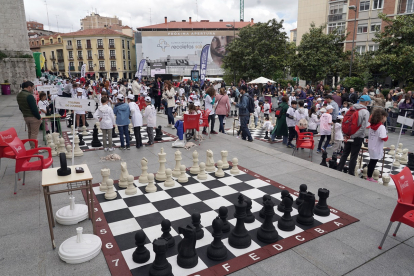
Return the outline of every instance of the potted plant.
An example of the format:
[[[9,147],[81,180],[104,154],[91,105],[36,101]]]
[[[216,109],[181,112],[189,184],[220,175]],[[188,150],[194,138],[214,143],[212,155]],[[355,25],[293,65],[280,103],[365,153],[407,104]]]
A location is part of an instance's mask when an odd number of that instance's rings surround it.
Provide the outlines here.
[[[7,79],[6,80],[5,79],[3,83],[1,83],[2,96],[3,95],[9,95],[11,94],[11,90],[10,88],[11,84],[9,83]]]

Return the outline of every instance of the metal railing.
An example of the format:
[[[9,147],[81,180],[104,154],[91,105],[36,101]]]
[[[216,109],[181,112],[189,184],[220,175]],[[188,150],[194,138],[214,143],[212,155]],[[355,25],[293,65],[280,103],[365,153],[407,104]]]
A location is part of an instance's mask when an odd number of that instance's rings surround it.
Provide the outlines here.
[[[328,22],[343,21],[347,20],[346,19],[346,13],[341,13],[343,14],[338,14],[328,15]]]

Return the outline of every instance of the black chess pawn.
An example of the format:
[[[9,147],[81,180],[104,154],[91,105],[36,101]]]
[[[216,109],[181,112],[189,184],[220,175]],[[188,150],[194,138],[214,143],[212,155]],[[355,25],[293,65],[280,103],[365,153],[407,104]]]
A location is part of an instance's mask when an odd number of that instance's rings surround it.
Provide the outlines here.
[[[228,221],[227,220],[228,208],[224,206],[223,206],[219,208],[219,216],[223,223],[222,232],[225,233],[229,232],[230,230],[230,225]]]
[[[299,195],[297,199],[296,197],[296,201],[295,201],[297,205],[300,205],[304,200],[305,196],[307,192],[307,185],[305,184],[301,184],[300,187]]]
[[[202,228],[200,227],[201,221],[201,217],[200,213],[193,213],[191,217],[192,217],[192,223],[195,228],[196,232],[196,239],[199,240],[203,238],[204,236],[204,232]]]
[[[292,198],[288,197],[284,197],[282,201],[284,206],[284,213],[282,217],[278,220],[278,228],[283,231],[293,231],[295,228],[295,223],[292,217],[291,216],[293,202]]]
[[[255,218],[251,211],[252,207],[252,202],[250,198],[245,198],[245,201],[247,205],[246,210],[246,214],[245,223],[253,223],[255,220]]]
[[[218,217],[217,218],[213,220],[212,225],[213,231],[212,235],[214,239],[212,243],[208,246],[207,250],[207,254],[208,258],[209,258],[216,261],[220,261],[226,259],[227,255],[227,249],[221,240],[222,236],[222,230],[223,224],[222,220]]]
[[[321,165],[327,167],[326,158],[327,160],[327,153],[325,150],[322,154],[322,160],[320,164]]]
[[[315,197],[313,193],[309,192],[307,192],[304,199],[303,203],[298,207],[298,211],[299,213],[297,217],[297,222],[303,225],[313,225],[314,221],[314,219],[313,214],[314,216]]]
[[[320,188],[319,190],[318,188],[318,194],[319,200],[314,209],[315,216],[316,215],[324,217],[329,216],[330,212],[330,210],[327,204],[327,199],[329,196],[329,190],[328,190],[324,188]]]
[[[138,230],[135,235],[135,243],[137,247],[135,251],[133,253],[133,261],[137,263],[144,263],[148,261],[150,257],[150,253],[148,249],[144,246],[145,242],[146,236],[143,230]]]
[[[161,141],[162,139],[162,128],[161,126],[157,126],[159,127],[155,129],[156,133],[155,138],[154,136],[154,141]]]
[[[333,154],[331,160],[329,162],[329,168],[336,170],[337,168],[337,155],[335,154]]]
[[[100,141],[98,137],[98,129],[96,125],[95,124],[93,131],[93,137],[91,145],[93,147],[102,147],[102,143]]]
[[[161,229],[163,233],[161,236],[161,238],[165,239],[167,241],[167,245],[169,249],[175,245],[175,241],[171,234],[170,235],[171,227],[171,223],[168,219],[164,219],[161,223]]]
[[[195,267],[198,263],[198,257],[197,253],[195,249],[196,241],[196,229],[188,224],[186,227],[178,227],[179,233],[185,237],[178,243],[178,248],[177,263],[180,267],[185,268],[191,268]]]
[[[82,134],[78,134],[79,138],[79,145],[81,146],[85,145],[85,141],[83,139],[83,135]]]
[[[263,206],[259,213],[259,216],[263,218],[265,218],[265,209],[264,204],[267,200],[271,200],[271,199],[270,195],[266,194],[265,195],[264,194],[262,198],[263,202]]]
[[[278,206],[277,209],[280,212],[284,212],[284,206],[283,199],[291,194],[288,193],[290,192],[286,190],[282,190],[281,195],[281,201]]]
[[[115,127],[113,127],[112,130],[112,138],[117,138],[118,136],[115,131]]]
[[[155,254],[155,259],[153,263],[151,265],[149,271],[149,275],[152,276],[172,276],[172,267],[170,263],[168,261],[166,256],[167,248],[167,241],[161,238],[159,238],[154,240],[153,245],[153,250]]]
[[[268,132],[269,131],[265,131],[265,134],[264,139],[269,139]]]
[[[257,238],[261,241],[265,243],[273,243],[277,241],[278,239],[278,233],[276,229],[273,224],[273,217],[275,213],[273,208],[274,204],[272,200],[269,200],[264,203],[265,211],[265,219],[263,223],[257,232]]]
[[[228,239],[229,245],[235,248],[242,249],[249,247],[251,244],[251,238],[248,232],[245,227],[244,222],[246,215],[246,209],[247,205],[242,194],[239,193],[238,202],[234,204],[236,210],[235,214],[235,218],[237,219],[236,225],[233,229]]]

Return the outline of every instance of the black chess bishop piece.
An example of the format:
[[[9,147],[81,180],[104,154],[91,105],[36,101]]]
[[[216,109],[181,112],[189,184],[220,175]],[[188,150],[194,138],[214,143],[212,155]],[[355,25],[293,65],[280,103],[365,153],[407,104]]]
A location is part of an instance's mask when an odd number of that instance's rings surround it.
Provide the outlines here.
[[[85,145],[85,141],[83,139],[83,135],[82,134],[78,134],[79,140],[79,145],[81,146]]]
[[[250,198],[245,198],[245,201],[247,205],[246,210],[246,214],[245,223],[253,223],[255,220],[255,218],[251,211],[252,207],[252,202]]]
[[[171,227],[171,223],[168,219],[164,219],[161,223],[161,229],[163,233],[161,236],[161,238],[165,239],[167,241],[167,245],[169,249],[175,245],[175,241],[171,234],[170,235]]]
[[[307,192],[305,196],[304,201],[298,208],[299,213],[297,217],[297,222],[303,225],[313,225],[314,221],[314,219],[313,214],[314,216],[315,197],[313,193],[309,192]]]
[[[408,161],[406,166],[412,171],[414,171],[414,153],[409,153],[408,156]]]
[[[192,223],[196,231],[196,239],[199,240],[203,238],[204,236],[204,232],[202,228],[200,227],[201,221],[201,217],[200,213],[193,213],[191,217],[192,217]]]
[[[269,131],[265,131],[265,134],[264,139],[267,139],[265,140],[269,139],[268,132]]]
[[[195,267],[198,263],[198,257],[197,253],[195,249],[196,241],[196,229],[188,224],[186,227],[178,227],[179,233],[185,237],[178,243],[178,248],[177,263],[180,267],[185,268],[191,268]]]
[[[98,137],[98,129],[96,125],[95,124],[93,131],[93,137],[91,145],[93,147],[102,147],[102,143],[100,141]]]
[[[222,236],[222,230],[223,224],[222,220],[218,217],[215,217],[217,218],[213,220],[212,225],[213,231],[212,235],[214,239],[212,243],[208,246],[207,250],[207,254],[208,258],[209,258],[216,261],[220,261],[226,259],[227,255],[227,249],[221,240]]]
[[[327,167],[326,158],[327,160],[327,153],[325,150],[322,154],[322,160],[320,164],[321,165]]]
[[[242,194],[239,194],[238,198],[238,202],[234,204],[236,210],[234,215],[237,220],[236,225],[231,232],[228,239],[229,245],[235,248],[241,249],[249,247],[251,244],[251,238],[248,232],[245,227],[244,222],[246,215],[246,209],[247,205]]]
[[[166,256],[167,248],[167,241],[161,238],[159,238],[154,240],[153,245],[153,250],[155,254],[155,259],[154,261],[151,265],[149,271],[149,275],[152,276],[173,276],[171,264],[168,261]]]
[[[259,216],[263,218],[265,218],[265,209],[264,204],[267,200],[271,200],[271,199],[270,195],[266,194],[262,197],[263,206],[259,213]]]
[[[296,197],[296,201],[295,201],[297,205],[301,205],[299,204],[303,203],[305,196],[307,192],[307,185],[305,184],[301,184],[300,187],[299,195],[297,199]]]
[[[280,212],[284,212],[284,206],[283,199],[286,197],[290,197],[292,200],[293,202],[293,198],[290,194],[289,191],[285,190],[282,190],[281,195],[281,201],[278,206],[277,209]]]
[[[278,233],[276,229],[273,224],[273,217],[275,213],[273,208],[274,204],[272,200],[269,200],[264,203],[265,211],[265,219],[263,223],[257,232],[257,238],[261,241],[265,243],[273,243],[277,241],[278,239]]]
[[[295,228],[295,223],[292,217],[291,216],[293,201],[291,197],[286,197],[282,200],[284,207],[284,213],[282,217],[278,220],[278,228],[283,231],[293,231]]]
[[[224,206],[223,206],[219,208],[219,216],[223,223],[222,232],[225,233],[229,232],[230,230],[230,225],[228,221],[227,220],[228,208]]]
[[[144,263],[148,261],[150,257],[150,253],[148,249],[144,246],[145,242],[146,236],[143,230],[138,230],[135,235],[135,243],[137,247],[135,251],[133,253],[133,261],[137,263]]]
[[[161,141],[162,139],[162,128],[161,126],[157,126],[159,127],[155,129],[156,133],[155,138],[154,136],[154,141]]]
[[[321,216],[324,217],[329,216],[330,212],[330,210],[327,204],[327,199],[329,196],[329,190],[328,190],[324,188],[320,188],[319,190],[318,188],[318,194],[319,200],[317,204],[315,206],[314,211],[315,215]]]
[[[115,127],[113,127],[112,130],[112,138],[117,138],[118,136],[115,131]]]

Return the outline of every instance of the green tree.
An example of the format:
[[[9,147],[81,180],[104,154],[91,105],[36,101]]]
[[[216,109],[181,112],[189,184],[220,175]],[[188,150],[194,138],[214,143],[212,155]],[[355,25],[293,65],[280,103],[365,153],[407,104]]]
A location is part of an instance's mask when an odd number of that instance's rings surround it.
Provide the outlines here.
[[[373,41],[379,43],[379,48],[376,52],[373,60],[374,66],[378,66],[380,70],[389,75],[394,79],[399,80],[399,86],[402,87],[406,82],[409,79],[414,75],[414,15],[402,15],[391,18],[386,15],[381,13],[378,17],[388,24],[385,28],[383,32],[377,32]]]
[[[305,33],[302,37],[300,45],[297,48],[297,55],[293,62],[292,69],[292,74],[301,78],[299,79],[304,79],[312,81],[314,83],[325,78],[328,73],[336,73],[342,62],[344,57],[343,47],[343,43],[345,39],[345,35],[339,33],[336,29],[329,34],[325,32],[326,25],[315,27],[315,23],[312,23],[308,33]]]
[[[224,79],[229,80],[233,80],[233,71],[236,75],[236,80],[243,78],[249,80],[263,76],[271,79],[275,76],[280,75],[284,68],[289,64],[290,58],[294,56],[294,51],[287,41],[287,34],[283,30],[283,19],[279,22],[274,19],[264,23],[257,23],[252,26],[248,26],[241,29],[238,35],[238,38],[231,42],[226,48],[227,54],[224,58],[223,62],[223,67],[225,71]]]

